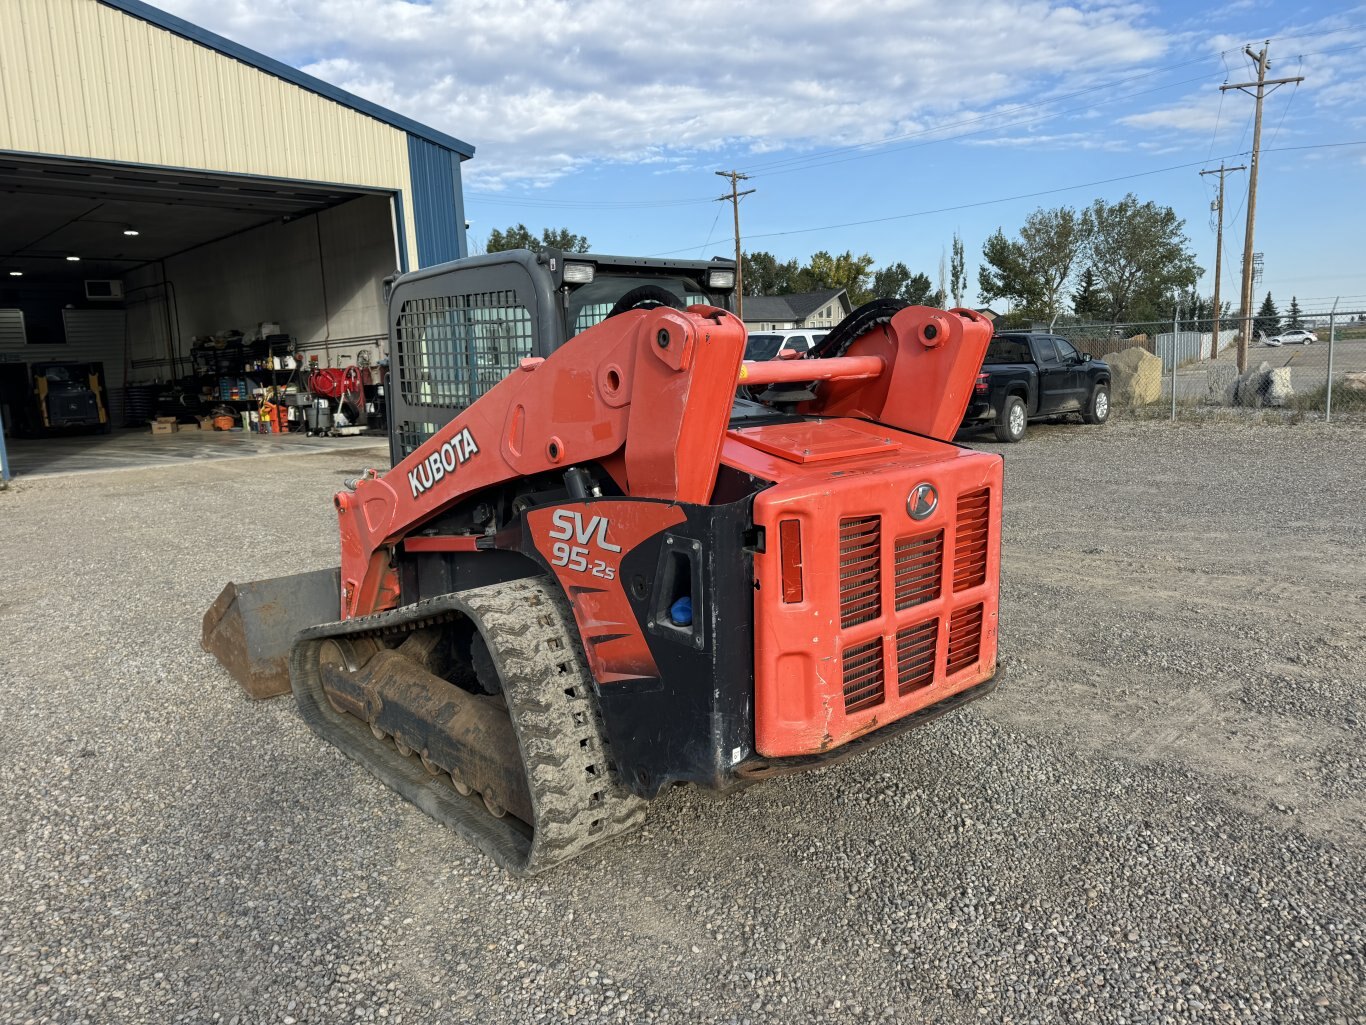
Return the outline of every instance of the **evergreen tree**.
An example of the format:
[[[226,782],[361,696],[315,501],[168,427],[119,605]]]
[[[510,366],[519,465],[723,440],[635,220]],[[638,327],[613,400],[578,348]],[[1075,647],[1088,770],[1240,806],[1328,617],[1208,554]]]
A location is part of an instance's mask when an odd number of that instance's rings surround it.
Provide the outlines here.
[[[1292,295],[1292,300],[1287,313],[1286,329],[1300,329],[1304,327],[1302,311],[1298,304],[1296,297]]]
[[[963,241],[956,231],[953,236],[952,249],[950,285],[954,307],[962,307],[966,286],[965,257]]]
[[[1258,335],[1273,336],[1279,333],[1281,329],[1281,323],[1278,309],[1269,291],[1254,319],[1254,330]]]
[[[1097,315],[1100,299],[1098,288],[1093,270],[1088,267],[1082,273],[1077,290],[1073,293],[1073,307],[1076,315],[1084,319],[1090,319]]]

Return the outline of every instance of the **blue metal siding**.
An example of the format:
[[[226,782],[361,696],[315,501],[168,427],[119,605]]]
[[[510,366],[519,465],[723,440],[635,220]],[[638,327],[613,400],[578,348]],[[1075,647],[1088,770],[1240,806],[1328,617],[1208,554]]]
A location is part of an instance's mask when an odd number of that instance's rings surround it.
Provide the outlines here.
[[[411,269],[409,265],[409,251],[404,211],[404,193],[400,190],[394,193],[391,202],[396,229],[399,269],[401,273],[406,273]]]
[[[411,134],[408,139],[410,174],[415,222],[413,226],[420,268],[461,258],[467,254],[464,226],[464,214],[459,165],[461,155]]]

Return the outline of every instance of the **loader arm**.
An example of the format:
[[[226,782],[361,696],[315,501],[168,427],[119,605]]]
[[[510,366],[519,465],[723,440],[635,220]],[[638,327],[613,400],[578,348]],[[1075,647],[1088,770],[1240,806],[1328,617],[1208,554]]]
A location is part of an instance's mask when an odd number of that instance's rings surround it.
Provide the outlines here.
[[[620,488],[632,496],[706,503],[712,491],[746,338],[744,325],[727,310],[696,305],[685,311],[662,308],[622,313],[573,338],[547,359],[529,359],[382,477],[371,473],[335,498],[341,534],[341,608],[343,620],[394,607],[400,594],[391,562],[392,547],[442,510],[489,487],[590,461],[613,460]],[[481,539],[469,537],[471,551]]]

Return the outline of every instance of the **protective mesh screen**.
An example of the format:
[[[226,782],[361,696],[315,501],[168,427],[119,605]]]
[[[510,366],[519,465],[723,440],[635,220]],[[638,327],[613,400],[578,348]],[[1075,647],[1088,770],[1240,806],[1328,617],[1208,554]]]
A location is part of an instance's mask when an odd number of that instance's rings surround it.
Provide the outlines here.
[[[517,367],[520,360],[533,354],[532,320],[528,309],[517,302],[516,292],[506,290],[408,300],[402,304],[396,331],[397,384],[402,399],[410,405],[460,409],[468,406]]]

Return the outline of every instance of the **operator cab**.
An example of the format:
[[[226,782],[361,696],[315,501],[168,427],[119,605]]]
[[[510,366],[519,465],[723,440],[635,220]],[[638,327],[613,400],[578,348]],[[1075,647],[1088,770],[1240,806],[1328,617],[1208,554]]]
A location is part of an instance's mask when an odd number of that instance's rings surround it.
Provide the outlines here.
[[[549,249],[539,253],[515,250],[476,256],[398,276],[388,283],[390,369],[386,396],[389,412],[391,458],[395,464],[530,357],[547,357],[567,340],[625,309],[664,305],[682,308],[699,303],[733,310],[734,260],[688,261],[572,253]]]

